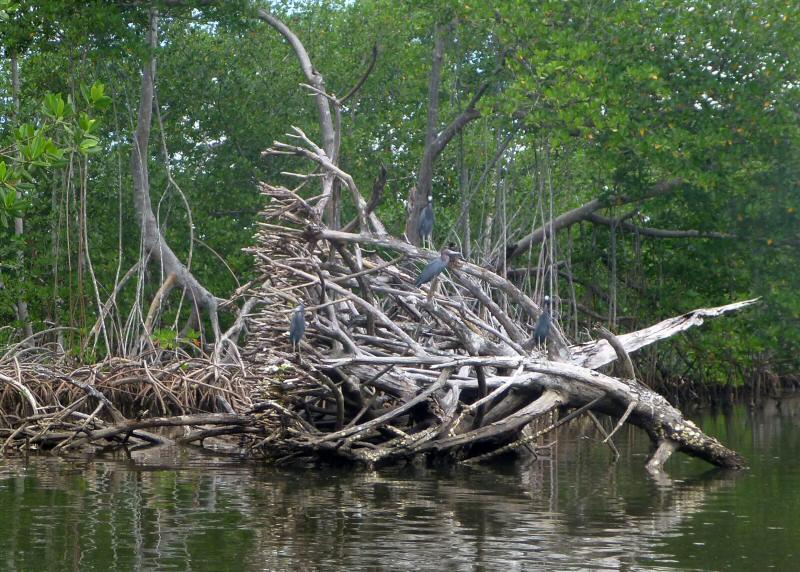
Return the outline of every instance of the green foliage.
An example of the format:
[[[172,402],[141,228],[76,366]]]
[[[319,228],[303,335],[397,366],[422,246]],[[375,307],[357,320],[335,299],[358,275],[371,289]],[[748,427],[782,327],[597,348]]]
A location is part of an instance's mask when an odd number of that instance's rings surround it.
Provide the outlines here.
[[[0,23],[9,19],[9,15],[15,11],[18,7],[18,5],[11,2],[11,0],[0,0]]]
[[[179,345],[177,334],[174,330],[162,329],[153,331],[151,337],[154,343],[161,348],[170,350],[172,349],[176,349]]]
[[[363,86],[344,106],[341,163],[366,193],[383,163],[389,168],[389,181],[378,214],[394,234],[402,234],[407,196],[423,150],[434,26],[439,25],[447,38],[440,94],[440,127],[459,115],[482,84],[490,86],[477,105],[482,115],[453,140],[435,164],[436,243],[464,237],[467,218],[476,260],[481,260],[483,245],[518,238],[541,224],[551,202],[555,215],[599,197],[607,200],[604,216],[622,218],[639,227],[727,232],[737,239],[654,239],[626,229],[584,224],[558,236],[556,260],[570,258],[577,303],[601,316],[610,313],[612,297],[625,330],[692,308],[758,295],[765,299],[759,310],[715,326],[673,348],[705,370],[708,381],[725,381],[735,362],[748,369],[764,361],[783,373],[799,366],[800,333],[792,325],[800,316],[798,257],[797,218],[800,207],[799,108],[800,6],[796,2],[728,0],[588,3],[575,1],[440,2],[365,0],[357,2],[292,2],[273,6],[303,41],[331,93],[342,96],[360,79],[377,44],[378,61]],[[0,35],[5,59],[19,58],[22,106],[18,116],[5,115],[0,132],[0,261],[5,290],[0,291],[0,323],[15,320],[12,302],[24,294],[37,325],[57,323],[91,328],[98,312],[85,265],[88,240],[94,274],[104,298],[139,255],[129,161],[139,95],[148,7],[134,2],[0,0]],[[318,138],[317,111],[289,45],[252,12],[263,3],[241,1],[162,8],[157,58],[157,109],[152,128],[149,160],[151,197],[171,246],[209,290],[223,297],[252,277],[252,260],[240,249],[250,244],[261,203],[256,180],[295,184],[280,173],[308,168],[297,159],[263,160],[260,152],[294,125]],[[180,343],[171,324],[185,320],[189,310],[175,293],[165,304],[157,340],[162,347]],[[659,181],[679,177],[686,183],[674,193],[625,206],[617,198],[642,197]],[[137,289],[127,286],[116,300],[123,316],[137,300]],[[141,294],[146,305],[158,287],[158,270],[151,269]],[[513,133],[512,144],[496,165],[491,166],[499,142]],[[14,237],[10,222],[24,216],[25,237]],[[539,252],[511,264],[536,266]],[[2,67],[4,92],[10,92],[10,70]],[[557,287],[566,301],[570,286],[565,279]],[[346,197],[343,221],[355,214]],[[677,374],[689,366],[674,358]],[[191,207],[192,234],[183,196]]]
[[[20,124],[16,129],[12,141],[0,151],[0,227],[7,227],[12,218],[24,216],[26,205],[21,193],[35,191],[37,183],[37,176],[49,174],[53,169],[67,166],[66,158],[72,151],[84,154],[95,153],[101,150],[98,137],[91,132],[97,128],[97,119],[91,118],[87,111],[76,111],[70,97],[66,103],[61,94],[46,93],[43,99],[40,110],[41,115],[32,122]],[[106,109],[110,103],[110,98],[104,94],[104,85],[96,81],[89,89],[81,84],[81,90],[85,94],[87,109],[91,111]]]

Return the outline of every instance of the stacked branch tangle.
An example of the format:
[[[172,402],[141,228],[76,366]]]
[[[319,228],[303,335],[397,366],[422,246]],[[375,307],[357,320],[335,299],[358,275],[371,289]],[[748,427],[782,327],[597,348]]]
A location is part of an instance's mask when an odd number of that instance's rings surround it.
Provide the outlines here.
[[[210,361],[170,351],[136,361],[113,360],[72,370],[43,361],[19,361],[22,353],[13,349],[0,358],[0,435],[3,449],[57,449],[157,444],[174,441],[203,444],[210,440],[235,435],[238,450],[282,464],[337,459],[369,465],[428,458],[480,463],[510,452],[535,450],[536,440],[562,423],[585,413],[602,412],[618,419],[616,430],[626,422],[645,429],[655,445],[646,468],[656,473],[676,449],[722,467],[742,468],[745,460],[699,429],[666,400],[633,378],[628,354],[716,317],[752,305],[754,300],[694,311],[622,336],[601,330],[601,340],[571,346],[555,325],[549,331],[546,353],[531,335],[542,308],[503,276],[459,258],[446,271],[421,289],[413,285],[420,269],[438,254],[389,235],[362,197],[352,178],[337,169],[328,173],[350,189],[359,215],[344,228],[366,228],[360,232],[333,231],[323,223],[325,194],[306,199],[295,190],[261,183],[266,205],[253,253],[261,272],[242,315],[250,334],[240,362],[221,364],[218,351]],[[305,303],[307,327],[296,352],[289,339],[289,320],[301,302]],[[613,377],[596,371],[620,358],[626,377]],[[183,426],[184,433],[176,438],[151,429]],[[324,157],[324,152],[298,133],[312,157]],[[572,409],[559,422],[556,414]]]
[[[420,268],[439,253],[418,248],[382,232],[382,225],[371,225],[361,234],[332,230],[324,225],[318,205],[287,188],[264,184],[260,185],[268,204],[252,252],[257,257],[262,281],[260,297],[271,301],[251,318],[251,336],[245,355],[271,383],[285,410],[283,433],[264,445],[268,458],[316,459],[336,457],[371,465],[428,456],[467,461],[483,460],[530,445],[534,438],[525,430],[532,421],[546,419],[545,432],[555,411],[578,407],[605,413],[645,429],[653,441],[654,453],[646,467],[658,471],[672,452],[679,450],[723,467],[742,468],[744,459],[704,433],[662,397],[634,379],[612,377],[596,371],[638,349],[755,302],[750,300],[715,308],[696,310],[629,334],[593,342],[570,346],[557,328],[551,329],[547,353],[532,343],[533,326],[542,309],[505,277],[460,259],[434,283],[418,288],[413,285]],[[298,354],[292,352],[288,335],[290,315],[300,302],[306,303],[307,332]],[[349,176],[342,183],[359,193]]]
[[[288,135],[295,143],[275,142],[265,156],[292,155],[309,159],[313,174],[298,175],[303,182],[295,189],[261,183],[267,205],[253,251],[262,273],[260,299],[271,301],[253,318],[247,354],[282,397],[283,431],[264,440],[264,454],[277,460],[334,457],[371,465],[428,456],[476,462],[529,445],[558,424],[550,421],[560,409],[577,408],[576,414],[595,410],[612,415],[647,430],[655,446],[646,468],[657,473],[675,449],[724,467],[742,468],[744,459],[698,429],[662,397],[633,379],[612,378],[595,370],[618,359],[629,365],[629,352],[702,323],[704,319],[747,306],[754,300],[693,312],[618,338],[605,331],[603,340],[572,348],[557,326],[549,329],[545,356],[531,332],[543,310],[510,281],[492,271],[456,258],[445,272],[420,289],[414,285],[419,266],[438,254],[418,247],[417,220],[428,198],[433,161],[457,132],[478,115],[474,108],[487,86],[477,89],[466,109],[437,136],[439,71],[443,42],[438,28],[431,73],[426,140],[416,188],[409,193],[411,214],[406,223],[410,242],[391,237],[373,210],[379,199],[379,187],[374,188],[372,200],[367,204],[352,177],[340,168],[341,101],[326,91],[325,83],[298,36],[276,17],[263,9],[258,16],[284,37],[295,54],[317,104],[322,147],[295,126]],[[309,312],[305,340],[296,356],[288,350],[288,316],[303,301]],[[335,190],[346,188],[357,215],[348,225],[340,226],[341,198]],[[314,198],[303,198],[299,191],[316,179],[322,188]],[[525,430],[544,421],[545,427],[533,434]],[[363,80],[346,97],[351,97]]]

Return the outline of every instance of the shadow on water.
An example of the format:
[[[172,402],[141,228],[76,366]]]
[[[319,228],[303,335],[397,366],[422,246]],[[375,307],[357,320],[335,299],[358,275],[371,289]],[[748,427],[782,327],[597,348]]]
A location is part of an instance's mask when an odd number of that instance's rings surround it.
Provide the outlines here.
[[[679,455],[668,464],[669,478],[651,480],[642,469],[649,445],[645,436],[633,430],[620,432],[617,442],[623,457],[614,464],[591,424],[574,425],[559,434],[552,460],[509,462],[503,465],[436,469],[405,467],[372,472],[279,470],[174,448],[157,448],[112,458],[63,460],[49,457],[0,460],[0,570],[593,570],[791,570],[800,556],[800,466],[800,398],[752,410],[740,406],[697,417],[704,429],[744,453],[752,466],[748,472],[727,473]]]

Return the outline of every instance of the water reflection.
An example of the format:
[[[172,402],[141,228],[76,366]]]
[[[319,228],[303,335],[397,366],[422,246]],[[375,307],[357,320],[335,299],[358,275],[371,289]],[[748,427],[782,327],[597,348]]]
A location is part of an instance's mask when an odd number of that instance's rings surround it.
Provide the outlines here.
[[[652,569],[744,570],[791,569],[797,554],[800,506],[794,491],[800,484],[800,399],[750,412],[742,407],[701,417],[703,428],[745,453],[752,465],[750,472],[731,474],[708,470],[704,464],[679,457],[668,465],[670,478],[655,482],[644,473],[647,439],[633,431],[619,435],[620,461],[614,464],[589,423],[559,434],[553,460],[511,463],[499,467],[399,468],[377,472],[323,471],[281,471],[184,449],[160,448],[108,459],[61,459],[45,457],[0,461],[0,569],[15,570],[509,570]]]

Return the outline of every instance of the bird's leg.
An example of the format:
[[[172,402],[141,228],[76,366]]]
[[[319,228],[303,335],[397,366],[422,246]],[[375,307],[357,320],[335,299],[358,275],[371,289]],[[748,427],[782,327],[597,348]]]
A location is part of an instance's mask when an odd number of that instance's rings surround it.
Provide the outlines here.
[[[554,347],[552,344],[551,345],[546,337],[545,340],[539,345],[540,351],[546,359],[552,359],[553,357],[551,354]]]
[[[438,276],[430,283],[426,299],[426,304],[431,304],[433,300],[436,289],[438,286],[439,280]],[[413,340],[417,341],[422,328],[423,322],[420,318],[417,324],[417,327],[413,336]],[[432,303],[435,305],[435,302]]]
[[[427,303],[429,304],[433,303],[435,307],[435,301],[434,297],[439,285],[439,277],[437,276],[433,281],[430,286],[429,291],[427,297]]]

